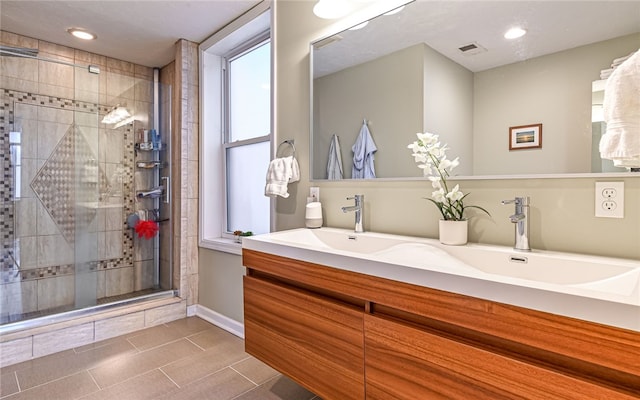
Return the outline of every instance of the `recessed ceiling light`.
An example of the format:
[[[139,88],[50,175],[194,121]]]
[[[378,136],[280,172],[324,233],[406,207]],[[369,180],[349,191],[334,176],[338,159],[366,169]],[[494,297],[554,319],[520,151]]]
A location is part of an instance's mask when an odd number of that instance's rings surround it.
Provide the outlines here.
[[[515,27],[510,29],[503,35],[507,39],[515,39],[523,36],[528,32],[524,29],[519,27]]]
[[[94,34],[88,31],[81,28],[70,28],[66,30],[68,31],[67,32],[75,37],[85,40],[93,40],[97,38],[98,37]]]
[[[348,14],[350,10],[350,5],[346,2],[342,0],[318,0],[317,4],[314,6],[313,10],[314,14],[320,18],[327,19],[333,19],[340,18]]]

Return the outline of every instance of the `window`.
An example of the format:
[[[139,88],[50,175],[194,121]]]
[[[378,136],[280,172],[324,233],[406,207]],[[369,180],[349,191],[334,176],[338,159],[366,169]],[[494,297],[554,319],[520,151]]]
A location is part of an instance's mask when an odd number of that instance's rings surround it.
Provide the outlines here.
[[[231,233],[237,230],[265,233],[269,231],[270,219],[270,201],[264,194],[265,172],[270,160],[271,99],[270,92],[270,44],[268,40],[239,53],[226,58],[226,72],[224,80],[226,84],[225,103],[227,107],[224,146],[225,151],[226,223],[226,233]]]
[[[217,250],[240,254],[240,249],[232,240],[234,230],[251,231],[256,234],[269,232],[271,223],[271,201],[264,194],[265,178],[270,159],[272,146],[271,123],[271,72],[270,15],[268,7],[263,2],[200,44],[200,84],[201,102],[200,174],[200,246]]]

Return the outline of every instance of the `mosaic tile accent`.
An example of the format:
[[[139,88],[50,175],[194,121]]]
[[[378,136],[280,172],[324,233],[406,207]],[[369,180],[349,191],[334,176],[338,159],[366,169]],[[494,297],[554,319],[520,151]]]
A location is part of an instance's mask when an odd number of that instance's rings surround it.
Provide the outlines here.
[[[73,244],[75,240],[75,227],[86,228],[96,216],[96,209],[89,207],[75,207],[76,203],[89,203],[96,200],[100,189],[107,187],[105,173],[98,165],[97,158],[92,152],[80,128],[76,125],[72,125],[58,144],[49,158],[38,172],[30,185],[33,190],[51,216],[68,243]]]
[[[0,242],[2,245],[2,250],[0,253],[0,282],[5,283],[14,282],[18,280],[18,267],[15,262],[15,237],[14,214],[15,210],[13,200],[14,194],[13,190],[14,174],[14,170],[11,160],[10,127],[9,123],[10,113],[10,103],[4,91],[0,91],[0,166],[1,170],[0,195]]]
[[[2,244],[0,255],[0,284],[74,274],[76,270],[81,271],[103,270],[133,266],[134,240],[132,230],[123,229],[123,256],[119,258],[101,260],[75,265],[69,264],[30,269],[21,271],[12,259],[15,253],[15,238],[13,193],[14,179],[9,150],[9,130],[14,121],[14,104],[19,103],[93,113],[97,111],[101,119],[112,107],[85,102],[0,88],[0,165],[2,176],[0,184],[0,240]],[[94,199],[96,193],[106,193],[109,188],[109,181],[97,162],[98,172],[97,182],[83,182],[83,188],[74,185],[84,170],[78,166],[91,164],[91,160],[97,160],[82,132],[82,127],[72,125],[58,144],[50,157],[31,182],[31,187],[52,217],[65,238],[72,245],[74,241],[75,226],[87,226],[95,216],[95,211],[88,208],[82,213],[77,213],[75,208],[76,198]],[[123,197],[123,215],[127,215],[135,210],[134,175],[135,161],[133,124],[118,128],[123,131],[125,153],[122,167]],[[91,166],[87,171],[96,172]]]

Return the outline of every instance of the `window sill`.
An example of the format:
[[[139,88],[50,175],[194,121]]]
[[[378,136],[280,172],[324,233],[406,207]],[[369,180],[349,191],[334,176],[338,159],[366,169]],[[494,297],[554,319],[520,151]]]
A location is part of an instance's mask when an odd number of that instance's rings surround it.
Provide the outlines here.
[[[242,255],[242,245],[234,240],[233,239],[219,238],[212,238],[210,239],[204,239],[200,241],[199,246],[203,248],[238,255]]]

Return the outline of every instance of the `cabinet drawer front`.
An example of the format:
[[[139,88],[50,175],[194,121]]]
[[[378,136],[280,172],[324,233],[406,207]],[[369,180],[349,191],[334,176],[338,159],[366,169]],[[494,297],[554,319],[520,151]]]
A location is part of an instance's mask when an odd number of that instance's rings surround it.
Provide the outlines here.
[[[289,287],[247,276],[244,280],[245,336],[245,347],[246,351],[303,385],[316,394],[328,400],[364,399],[364,360],[363,311],[347,305]]]
[[[371,315],[365,315],[366,383],[367,399],[485,399],[489,400],[506,399],[573,399],[577,400],[592,399],[632,399],[636,397],[537,366],[430,333],[417,327]]]

